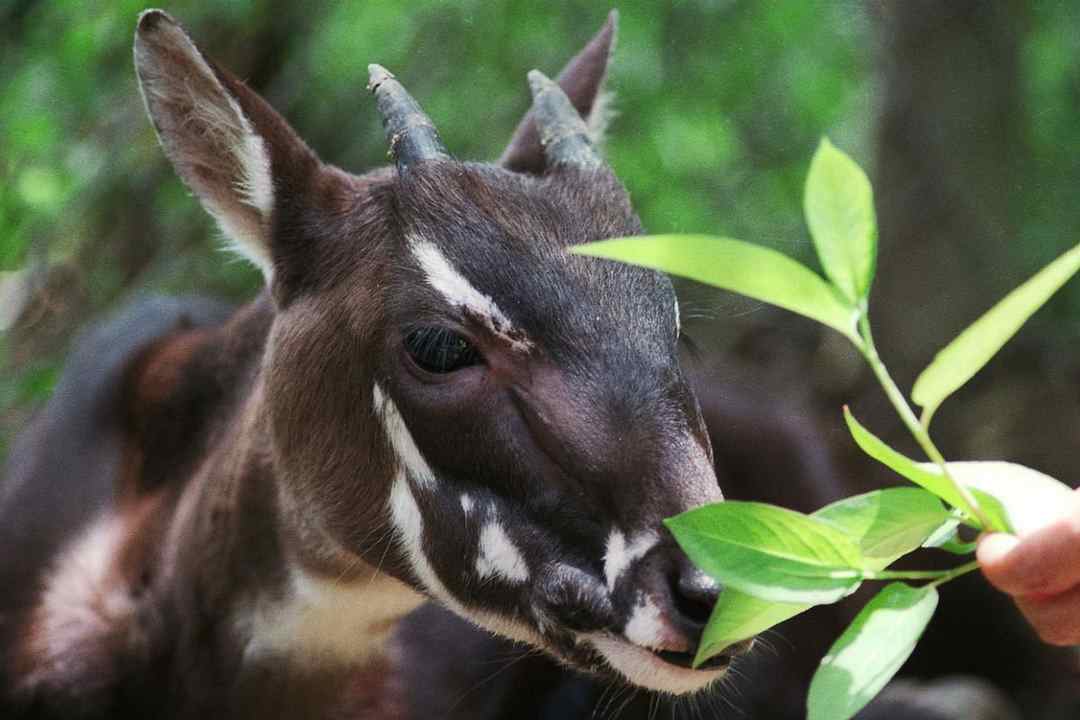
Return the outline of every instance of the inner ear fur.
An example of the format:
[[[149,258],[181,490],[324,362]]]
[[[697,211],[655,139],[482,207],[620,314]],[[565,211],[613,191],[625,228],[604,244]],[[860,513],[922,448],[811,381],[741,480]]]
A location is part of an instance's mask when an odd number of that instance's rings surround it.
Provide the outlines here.
[[[271,106],[234,76],[203,55],[179,23],[161,10],[148,10],[140,16],[135,35],[134,52],[136,72],[144,102],[163,149],[179,175],[221,227],[231,246],[260,268],[269,283],[274,274],[275,254],[271,244],[271,225],[277,198],[304,187],[320,166],[319,160]]]
[[[603,26],[582,50],[570,60],[557,77],[557,82],[566,94],[580,115],[585,118],[593,141],[599,145],[610,117],[610,96],[604,88],[610,62],[617,38],[618,12],[612,10]],[[544,154],[531,108],[521,120],[499,160],[499,164],[505,168],[517,172],[542,174],[546,167]]]

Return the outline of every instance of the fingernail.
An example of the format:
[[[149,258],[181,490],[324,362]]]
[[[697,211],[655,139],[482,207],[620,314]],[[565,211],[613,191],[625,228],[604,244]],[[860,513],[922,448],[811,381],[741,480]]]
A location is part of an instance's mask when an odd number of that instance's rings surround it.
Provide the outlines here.
[[[982,536],[978,542],[977,557],[981,564],[994,564],[1000,561],[1019,544],[1019,537],[1004,533],[993,533]]]

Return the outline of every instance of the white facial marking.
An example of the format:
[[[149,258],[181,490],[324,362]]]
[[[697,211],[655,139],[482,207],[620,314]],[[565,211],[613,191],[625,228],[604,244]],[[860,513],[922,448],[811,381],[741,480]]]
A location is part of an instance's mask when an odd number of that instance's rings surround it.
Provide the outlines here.
[[[516,641],[528,643],[537,647],[545,647],[542,639],[529,625],[484,609],[467,608],[453,596],[439,577],[423,551],[423,519],[409,480],[426,474],[428,484],[433,486],[434,480],[431,471],[412,439],[392,402],[376,383],[374,387],[374,401],[377,412],[381,409],[384,425],[402,465],[392,483],[389,502],[392,524],[397,531],[411,568],[422,586],[439,602],[460,616],[482,628]],[[406,451],[410,459],[404,459],[402,450]]]
[[[612,636],[597,633],[582,636],[583,640],[593,645],[612,669],[620,674],[633,684],[654,690],[679,695],[694,692],[704,688],[724,675],[726,669],[710,670],[694,670],[677,667],[660,659],[648,650]]]
[[[644,531],[627,543],[625,536],[620,530],[614,529],[609,536],[606,546],[606,551],[604,559],[604,569],[608,590],[613,591],[620,576],[636,561],[642,557],[654,546],[659,542],[659,535],[653,531]]]
[[[519,550],[498,523],[493,521],[484,525],[481,531],[479,541],[479,552],[476,562],[476,571],[481,580],[493,576],[512,582],[526,582],[529,577],[528,567]]]
[[[439,292],[450,305],[463,308],[483,319],[492,331],[509,339],[515,349],[523,351],[531,348],[531,343],[518,337],[509,337],[514,331],[514,326],[490,296],[478,290],[463,276],[456,270],[438,247],[427,241],[412,236],[409,240],[410,247],[429,285]]]
[[[466,516],[470,515],[474,507],[474,502],[470,495],[466,493],[462,493],[460,497],[460,503],[463,511]]]
[[[290,590],[286,598],[257,608],[246,621],[251,638],[244,657],[253,658],[276,655],[288,655],[306,662],[325,660],[344,662],[361,661],[385,652],[385,643],[399,619],[423,602],[424,597],[403,583],[383,573],[346,582],[314,576],[300,568],[293,568],[290,573]]]
[[[680,308],[679,303],[677,297],[674,301],[674,314],[676,326],[676,335],[681,334],[681,321]]]
[[[624,635],[635,644],[654,649],[673,649],[667,647],[666,638],[667,634],[666,627],[662,621],[660,610],[650,596],[642,594],[634,608],[624,630]]]
[[[516,641],[528,643],[537,647],[545,647],[542,638],[529,626],[521,622],[487,610],[467,608],[453,596],[441,581],[422,550],[423,521],[418,507],[403,473],[399,473],[392,488],[390,501],[393,523],[398,530],[413,570],[422,584],[440,603],[460,616],[482,628]]]
[[[373,400],[376,413],[381,415],[382,421],[393,448],[400,462],[404,464],[410,478],[421,488],[428,489],[435,487],[435,476],[419,450],[396,406],[391,399],[382,390],[376,382],[373,387]]]

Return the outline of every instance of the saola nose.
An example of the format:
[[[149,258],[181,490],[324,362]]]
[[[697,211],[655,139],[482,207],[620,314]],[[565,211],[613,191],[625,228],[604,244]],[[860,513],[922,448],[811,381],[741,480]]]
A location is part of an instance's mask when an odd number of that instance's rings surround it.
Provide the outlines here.
[[[625,631],[628,639],[659,652],[666,661],[689,667],[705,627],[722,590],[717,582],[693,566],[687,557],[672,541],[657,547],[644,558],[635,577],[636,592]]]
[[[722,590],[721,585],[704,573],[691,565],[684,557],[673,582],[672,594],[676,611],[681,617],[688,629],[694,628],[698,637],[704,628],[719,597]]]

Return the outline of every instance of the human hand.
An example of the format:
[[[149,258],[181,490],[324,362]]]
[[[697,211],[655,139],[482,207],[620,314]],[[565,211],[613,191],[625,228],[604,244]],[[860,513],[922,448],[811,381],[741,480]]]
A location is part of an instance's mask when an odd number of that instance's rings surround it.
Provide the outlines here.
[[[1057,516],[1046,524],[1019,537],[1002,533],[986,534],[979,538],[976,556],[982,567],[982,572],[992,585],[1011,596],[1017,606],[1045,642],[1056,645],[1080,645],[1080,494],[1073,492],[1071,507],[1056,508]]]

